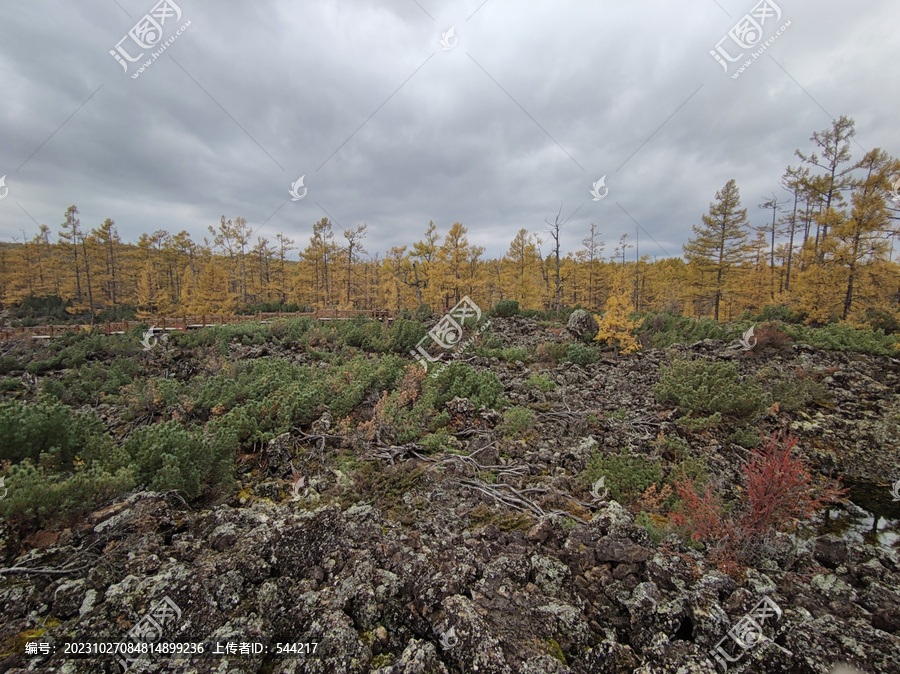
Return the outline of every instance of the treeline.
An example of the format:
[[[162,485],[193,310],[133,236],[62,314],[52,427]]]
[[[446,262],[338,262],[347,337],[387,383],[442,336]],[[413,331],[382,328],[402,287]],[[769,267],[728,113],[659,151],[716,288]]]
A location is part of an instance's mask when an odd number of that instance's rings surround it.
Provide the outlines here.
[[[523,309],[557,310],[575,305],[602,311],[614,295],[636,311],[659,311],[724,320],[774,304],[808,322],[897,320],[900,297],[900,269],[892,260],[900,196],[892,196],[892,182],[900,178],[900,162],[877,147],[854,161],[851,150],[855,121],[842,117],[825,130],[812,134],[812,152],[795,151],[800,163],[786,169],[779,182],[791,197],[783,201],[774,193],[760,202],[762,224],[752,226],[734,179],[721,188],[678,258],[656,259],[630,252],[627,233],[608,256],[600,229],[592,223],[578,251],[561,251],[562,224],[558,217],[538,233],[519,229],[502,259],[485,258],[484,249],[471,243],[461,222],[442,235],[431,222],[418,242],[371,254],[366,248],[367,225],[338,231],[326,217],[316,223],[305,248],[283,232],[273,240],[259,235],[244,218],[222,219],[200,243],[187,232],[142,234],[136,244],[122,242],[111,218],[91,230],[81,225],[75,205],[68,209],[56,235],[44,224],[31,240],[0,246],[0,300],[4,307],[39,306],[82,315],[113,316],[131,313],[142,316],[329,307],[399,310],[427,304],[440,311],[468,295],[484,306],[515,299]],[[297,249],[300,260],[287,259]]]

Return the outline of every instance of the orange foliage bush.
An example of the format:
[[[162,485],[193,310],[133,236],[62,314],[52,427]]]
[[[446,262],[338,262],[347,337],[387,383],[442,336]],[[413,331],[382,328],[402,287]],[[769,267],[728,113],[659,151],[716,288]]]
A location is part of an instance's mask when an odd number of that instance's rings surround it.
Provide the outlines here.
[[[708,485],[700,495],[691,480],[676,482],[676,489],[683,502],[682,509],[669,515],[670,521],[676,526],[691,532],[691,539],[715,545],[712,556],[727,566],[733,564],[749,544],[776,533],[794,530],[801,521],[807,520],[830,503],[844,496],[847,491],[834,485],[820,486],[815,484],[802,459],[793,453],[798,439],[788,436],[783,443],[774,434],[763,448],[758,449],[744,467],[744,500],[731,514],[726,514],[720,499]]]

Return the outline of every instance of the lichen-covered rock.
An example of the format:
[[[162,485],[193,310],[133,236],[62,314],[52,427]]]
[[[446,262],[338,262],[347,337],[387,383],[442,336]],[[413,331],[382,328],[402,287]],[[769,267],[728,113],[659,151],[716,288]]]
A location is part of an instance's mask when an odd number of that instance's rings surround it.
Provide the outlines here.
[[[593,339],[597,334],[599,330],[599,325],[592,315],[586,311],[577,308],[570,316],[567,323],[567,329],[575,336],[582,339]]]

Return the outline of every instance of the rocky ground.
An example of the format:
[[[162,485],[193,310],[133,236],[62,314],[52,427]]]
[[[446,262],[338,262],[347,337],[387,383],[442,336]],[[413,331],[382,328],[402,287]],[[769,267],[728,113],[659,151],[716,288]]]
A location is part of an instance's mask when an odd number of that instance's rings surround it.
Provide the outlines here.
[[[503,438],[496,428],[498,415],[455,399],[450,410],[459,427],[452,450],[426,453],[419,446],[379,446],[340,434],[326,417],[304,432],[275,438],[266,450],[240,465],[240,493],[204,507],[188,507],[175,493],[134,493],[61,530],[38,532],[25,541],[4,524],[4,570],[0,588],[0,672],[121,672],[111,656],[21,655],[26,641],[117,641],[167,596],[179,609],[163,626],[163,637],[174,640],[319,644],[313,654],[151,658],[132,666],[131,671],[428,674],[470,672],[681,674],[724,671],[710,653],[720,644],[732,658],[727,671],[827,674],[844,662],[865,673],[900,672],[900,557],[896,548],[853,543],[835,536],[778,538],[747,573],[727,575],[708,562],[703,552],[673,534],[656,544],[627,508],[613,500],[596,500],[578,477],[597,448],[612,455],[624,449],[669,462],[658,436],[676,432],[673,409],[657,402],[652,389],[662,365],[687,356],[737,361],[745,374],[765,367],[784,372],[800,369],[819,371],[830,400],[792,413],[771,409],[760,423],[765,430],[791,429],[812,466],[824,473],[888,483],[897,471],[898,363],[890,358],[822,351],[799,345],[757,358],[721,342],[708,341],[578,366],[570,363],[540,370],[556,387],[545,391],[528,384],[535,366],[471,356],[471,366],[493,370],[513,403],[535,410],[535,429],[519,438]],[[690,454],[705,457],[711,472],[736,484],[746,451],[713,433],[690,434]],[[494,320],[492,330],[508,347],[571,340],[567,334],[518,317]],[[232,358],[295,354],[265,346],[232,346]],[[756,615],[765,639],[753,642],[745,615]],[[378,460],[378,469],[367,472],[347,458]],[[294,469],[306,476],[295,494],[290,488]]]

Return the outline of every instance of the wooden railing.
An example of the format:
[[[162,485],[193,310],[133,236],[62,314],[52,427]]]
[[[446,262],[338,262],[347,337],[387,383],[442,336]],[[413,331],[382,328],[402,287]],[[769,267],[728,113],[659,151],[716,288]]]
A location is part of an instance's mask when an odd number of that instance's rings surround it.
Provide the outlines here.
[[[309,317],[315,320],[347,320],[361,315],[382,321],[393,321],[393,314],[386,310],[368,310],[324,309],[311,312],[259,312],[254,315],[221,315],[217,314],[187,315],[180,317],[162,317],[150,318],[139,321],[120,321],[90,324],[45,325],[13,328],[0,328],[0,340],[4,340],[29,335],[35,339],[49,339],[64,332],[84,330],[100,330],[106,335],[121,334],[142,325],[148,325],[158,331],[180,331],[185,332],[210,326],[254,321],[269,322],[280,318]]]

